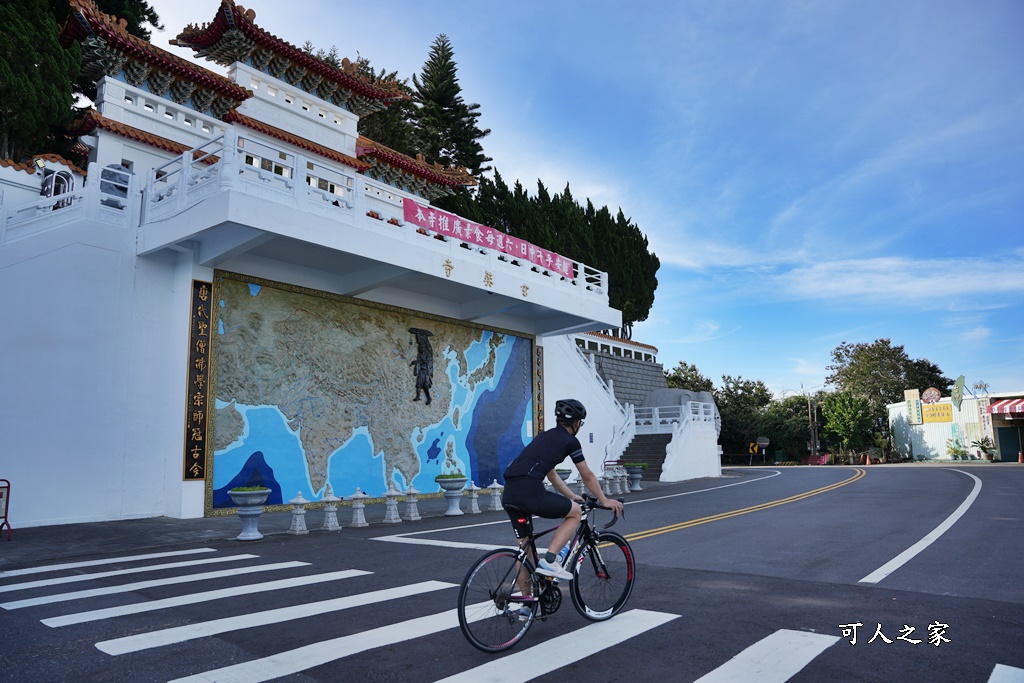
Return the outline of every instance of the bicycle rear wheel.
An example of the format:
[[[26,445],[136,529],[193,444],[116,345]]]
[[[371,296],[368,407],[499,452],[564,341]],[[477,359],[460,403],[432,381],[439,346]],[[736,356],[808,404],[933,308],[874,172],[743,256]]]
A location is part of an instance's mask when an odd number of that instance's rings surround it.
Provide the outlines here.
[[[536,598],[540,593],[537,579],[529,562],[521,563],[517,558],[518,553],[510,549],[498,549],[488,553],[475,563],[464,579],[459,591],[457,612],[462,633],[473,646],[485,652],[494,653],[509,649],[525,636],[536,616],[538,603]],[[522,580],[529,587],[528,596],[535,596],[533,601],[523,601],[523,592],[516,580],[517,574],[521,574]],[[529,612],[520,612],[525,607]]]
[[[571,584],[571,597],[574,605],[581,615],[592,621],[608,620],[622,609],[630,596],[635,578],[635,560],[630,546],[622,536],[613,532],[603,532],[598,535],[597,545],[588,544],[583,547],[573,569],[574,579]]]

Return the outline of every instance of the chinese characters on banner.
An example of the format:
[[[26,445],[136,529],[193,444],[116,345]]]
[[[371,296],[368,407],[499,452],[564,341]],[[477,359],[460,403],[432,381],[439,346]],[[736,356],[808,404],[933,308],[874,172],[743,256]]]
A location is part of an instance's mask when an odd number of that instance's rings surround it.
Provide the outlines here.
[[[404,220],[417,226],[473,244],[497,250],[515,258],[531,262],[547,270],[555,272],[567,278],[576,278],[578,268],[575,262],[550,251],[538,247],[524,240],[510,236],[496,229],[483,225],[473,223],[461,217],[436,209],[421,206],[411,199],[404,198]]]
[[[184,480],[204,480],[206,473],[207,414],[211,334],[211,309],[212,283],[193,280],[190,341],[186,398],[184,451]]]

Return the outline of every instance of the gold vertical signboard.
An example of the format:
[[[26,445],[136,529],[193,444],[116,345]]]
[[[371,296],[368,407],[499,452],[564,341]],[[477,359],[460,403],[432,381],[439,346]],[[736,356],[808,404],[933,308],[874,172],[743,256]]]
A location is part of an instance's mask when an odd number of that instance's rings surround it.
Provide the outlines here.
[[[922,406],[920,399],[920,393],[918,389],[904,391],[907,410],[907,415],[908,423],[912,425],[919,425],[923,423]]]
[[[206,475],[206,450],[211,342],[211,311],[212,283],[193,280],[193,286],[190,315],[190,329],[188,375],[184,431],[184,480],[204,480]]]

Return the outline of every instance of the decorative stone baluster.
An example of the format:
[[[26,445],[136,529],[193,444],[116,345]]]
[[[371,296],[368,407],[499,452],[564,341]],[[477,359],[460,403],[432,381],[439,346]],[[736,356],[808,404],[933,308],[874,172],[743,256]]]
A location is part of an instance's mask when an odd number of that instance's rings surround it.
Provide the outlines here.
[[[418,510],[418,496],[420,492],[417,490],[410,484],[405,493],[407,506],[406,507],[406,512],[403,518],[407,521],[417,521],[422,520]]]
[[[481,513],[478,503],[478,495],[481,488],[474,485],[476,484],[471,480],[469,484],[465,489],[468,493],[469,501],[469,507],[467,511],[468,514],[477,514]]]
[[[398,497],[402,494],[394,489],[393,485],[385,492],[386,500],[386,507],[385,516],[383,520],[384,523],[401,523],[402,520],[398,511]]]
[[[341,526],[338,521],[337,516],[337,504],[340,499],[334,495],[330,483],[326,483],[325,494],[322,499],[325,504],[325,513],[322,530],[329,531],[341,530]]]
[[[311,501],[304,499],[300,490],[294,499],[288,501],[293,507],[291,525],[287,533],[298,535],[308,534],[308,530],[305,522],[305,517],[306,511],[304,506]]]
[[[579,496],[583,496],[588,493],[588,489],[585,483],[581,476],[576,483]]]
[[[356,493],[351,496],[352,504],[352,518],[351,527],[364,527],[369,526],[365,517],[365,501],[369,496],[361,492],[360,488],[356,488]]]
[[[494,511],[500,511],[503,509],[501,503],[501,496],[503,487],[497,483],[496,479],[494,479],[492,485],[487,487],[490,492],[491,498],[490,507],[487,509]]]

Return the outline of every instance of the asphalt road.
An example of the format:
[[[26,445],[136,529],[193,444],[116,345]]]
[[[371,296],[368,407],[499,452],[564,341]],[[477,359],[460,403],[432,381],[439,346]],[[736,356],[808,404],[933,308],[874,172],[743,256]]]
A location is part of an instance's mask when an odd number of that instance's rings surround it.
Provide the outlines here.
[[[625,612],[596,626],[577,615],[568,599],[551,619],[537,622],[517,648],[498,656],[477,652],[463,638],[452,615],[459,581],[484,546],[511,544],[511,527],[500,512],[298,536],[276,535],[254,543],[215,541],[160,549],[181,555],[45,571],[0,572],[0,681],[165,681],[172,680],[393,681],[633,681],[639,676],[675,681],[1024,681],[1024,511],[1024,467],[902,466],[729,469],[723,478],[702,480],[672,489],[673,495],[629,494],[625,518],[614,527],[630,540],[638,560],[637,585]],[[152,569],[154,565],[199,561],[205,564]]]

